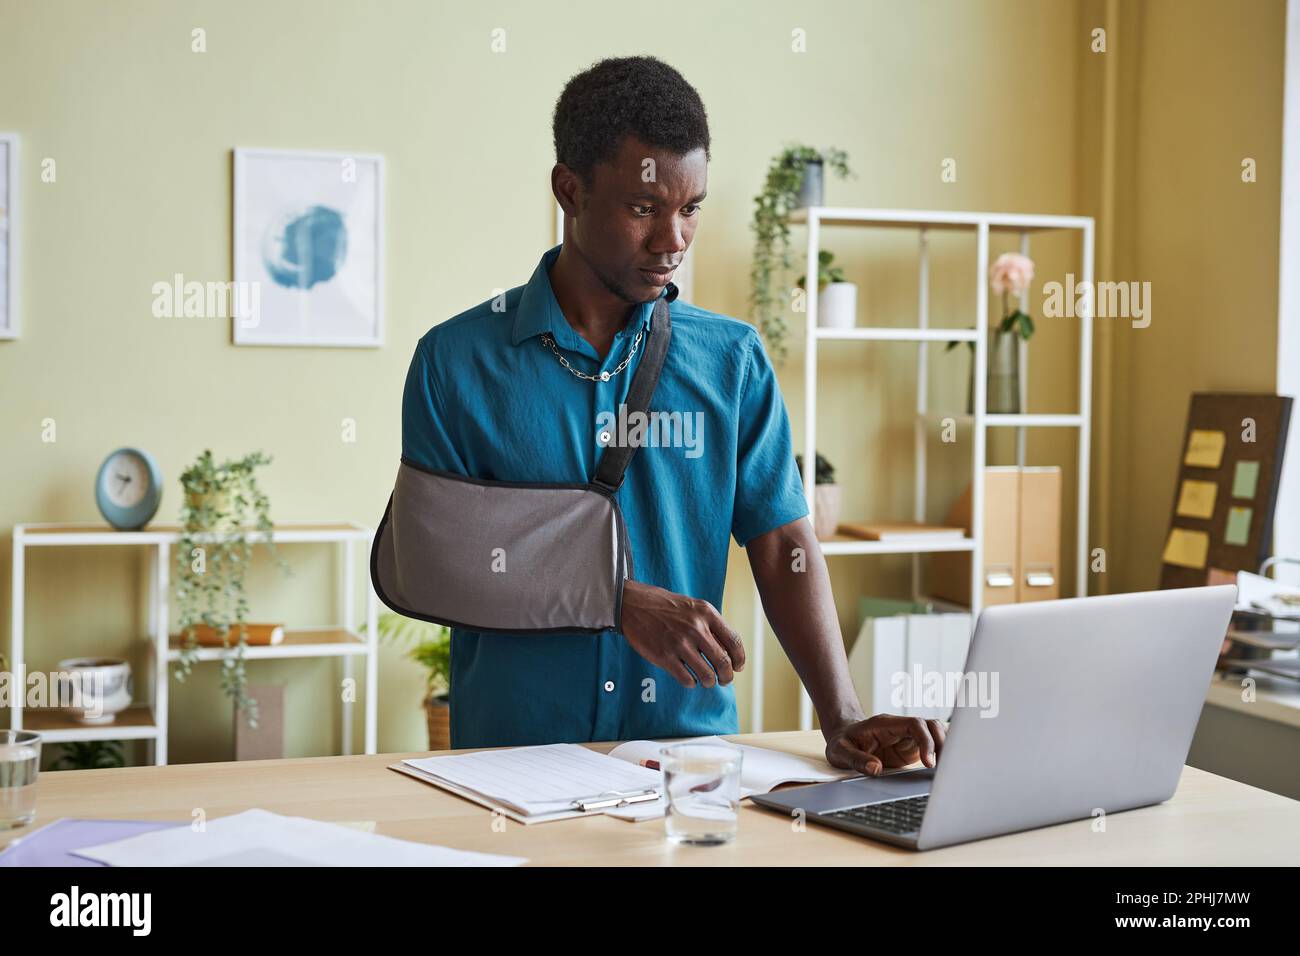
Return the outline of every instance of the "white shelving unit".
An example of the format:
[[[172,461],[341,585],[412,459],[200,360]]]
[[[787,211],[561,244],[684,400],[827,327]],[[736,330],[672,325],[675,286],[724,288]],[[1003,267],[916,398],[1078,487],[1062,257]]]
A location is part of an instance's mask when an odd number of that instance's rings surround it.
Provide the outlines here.
[[[1092,288],[1094,261],[1094,219],[1086,217],[975,212],[825,207],[811,207],[792,214],[790,224],[807,226],[806,275],[817,276],[822,227],[833,226],[913,230],[918,233],[918,319],[916,327],[860,327],[842,330],[817,327],[818,296],[807,296],[805,367],[805,421],[803,451],[803,480],[810,516],[814,515],[816,427],[819,345],[843,341],[916,342],[918,370],[914,431],[916,475],[913,521],[926,520],[926,445],[928,424],[946,416],[972,425],[973,495],[971,536],[957,541],[900,543],[839,539],[821,543],[825,556],[913,554],[913,593],[920,590],[920,554],[939,551],[969,551],[972,555],[972,620],[980,613],[982,586],[986,428],[1011,426],[1017,430],[1017,461],[1024,465],[1026,429],[1034,427],[1076,428],[1078,435],[1076,594],[1087,594],[1087,564],[1093,314],[1091,300],[1079,320],[1079,410],[1069,414],[987,414],[988,337],[989,317],[988,301],[989,239],[991,232],[1018,234],[1022,254],[1029,255],[1030,234],[1054,229],[1081,233],[1081,284]],[[930,231],[935,230],[974,232],[977,245],[975,279],[977,292],[975,329],[932,328],[929,319]],[[974,343],[973,415],[934,414],[928,407],[928,343],[955,341]],[[763,731],[763,646],[767,623],[755,583],[753,634],[753,732]],[[1027,350],[1020,341],[1021,409],[1027,408]],[[801,688],[800,728],[812,728],[812,703],[805,689]],[[1027,291],[1021,298],[1021,308],[1027,306]]]
[[[180,541],[179,525],[150,525],[140,531],[118,531],[106,525],[52,524],[18,524],[13,530],[12,597],[12,670],[25,683],[24,600],[27,550],[33,548],[146,546],[149,550],[149,630],[154,652],[153,700],[134,704],[109,725],[88,727],[59,709],[26,709],[22,693],[14,695],[10,705],[10,728],[37,731],[46,742],[143,739],[151,742],[151,760],[158,765],[167,764],[168,700],[171,687],[167,664],[180,658],[180,647],[169,639],[169,602],[172,547]],[[270,538],[277,544],[312,543],[333,544],[340,548],[341,565],[342,625],[286,628],[283,643],[272,646],[251,646],[245,649],[246,660],[322,657],[341,657],[344,679],[353,679],[356,659],[365,661],[364,748],[367,755],[377,752],[378,601],[369,581],[368,560],[361,563],[366,580],[366,635],[350,628],[355,618],[355,545],[360,541],[368,551],[373,531],[351,523],[329,524],[276,524]],[[355,705],[346,698],[342,705],[342,753],[351,754]],[[199,661],[217,661],[227,652],[222,648],[202,648],[198,655]],[[250,542],[265,543],[266,535],[255,531],[248,535]],[[215,539],[217,535],[198,535],[196,539]]]

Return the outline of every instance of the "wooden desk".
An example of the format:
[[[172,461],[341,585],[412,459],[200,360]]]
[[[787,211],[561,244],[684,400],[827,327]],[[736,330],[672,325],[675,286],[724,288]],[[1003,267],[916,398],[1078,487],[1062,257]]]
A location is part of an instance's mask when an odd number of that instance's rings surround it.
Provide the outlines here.
[[[630,823],[602,816],[526,826],[493,815],[482,807],[385,768],[408,754],[257,761],[41,773],[38,784],[38,819],[32,827],[0,832],[0,844],[63,816],[190,821],[193,809],[202,808],[209,820],[253,807],[329,821],[377,821],[377,834],[477,851],[525,856],[534,864],[563,865],[1072,865],[1294,865],[1300,858],[1300,802],[1187,767],[1177,795],[1166,804],[1109,816],[1106,834],[1094,833],[1088,820],[922,853],[902,850],[810,824],[804,832],[793,832],[791,819],[744,802],[736,842],[725,847],[693,848],[670,845],[664,838],[662,821]],[[823,743],[816,731],[735,736],[734,740],[820,757]]]

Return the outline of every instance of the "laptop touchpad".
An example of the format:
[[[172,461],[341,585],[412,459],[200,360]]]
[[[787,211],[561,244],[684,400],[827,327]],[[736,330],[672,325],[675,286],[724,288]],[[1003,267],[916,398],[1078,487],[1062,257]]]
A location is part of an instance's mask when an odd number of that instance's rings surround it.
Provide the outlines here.
[[[781,795],[788,805],[801,807],[808,814],[832,812],[855,806],[928,794],[932,787],[935,770],[924,768],[917,770],[891,774],[875,778],[861,777],[785,791]]]

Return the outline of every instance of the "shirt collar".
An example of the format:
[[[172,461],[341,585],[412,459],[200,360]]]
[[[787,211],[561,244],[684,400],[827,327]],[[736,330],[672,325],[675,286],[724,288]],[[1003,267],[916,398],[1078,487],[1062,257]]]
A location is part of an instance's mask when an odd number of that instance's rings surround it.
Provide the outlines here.
[[[512,344],[517,345],[526,339],[548,332],[563,346],[576,334],[563,316],[549,280],[549,272],[563,245],[558,245],[543,254],[516,307],[512,333]],[[642,326],[649,327],[655,301],[641,304],[639,316],[625,328],[626,332]],[[670,281],[660,295],[671,302],[678,296],[678,288]]]

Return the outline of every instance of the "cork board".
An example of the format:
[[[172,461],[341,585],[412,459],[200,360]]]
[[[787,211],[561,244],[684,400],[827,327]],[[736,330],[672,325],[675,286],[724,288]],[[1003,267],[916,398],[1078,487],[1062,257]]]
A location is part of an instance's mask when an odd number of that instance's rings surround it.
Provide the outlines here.
[[[1256,571],[1271,551],[1273,519],[1292,401],[1289,397],[1265,394],[1194,393],[1180,450],[1169,531],[1162,545],[1161,588],[1200,586],[1206,584],[1213,572]]]

